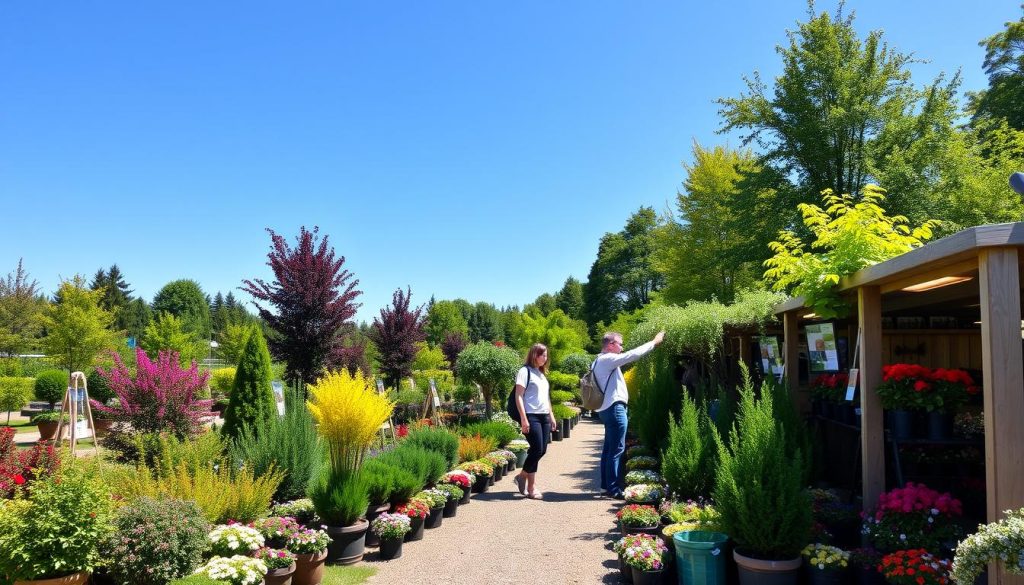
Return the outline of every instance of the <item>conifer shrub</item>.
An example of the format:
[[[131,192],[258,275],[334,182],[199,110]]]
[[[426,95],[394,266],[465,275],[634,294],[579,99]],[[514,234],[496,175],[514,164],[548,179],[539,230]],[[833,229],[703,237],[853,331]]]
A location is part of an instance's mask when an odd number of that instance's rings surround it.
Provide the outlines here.
[[[63,400],[68,386],[69,378],[67,374],[61,370],[51,369],[40,372],[36,377],[34,388],[35,399],[49,403],[51,410],[55,407],[56,402]]]
[[[669,430],[668,445],[663,452],[662,461],[662,472],[672,492],[681,499],[697,499],[709,496],[713,488],[715,469],[717,462],[717,432],[704,407],[699,405],[689,396],[684,396],[680,416],[677,421],[673,415],[669,414]]]
[[[418,478],[411,471],[391,466],[392,471],[389,500],[394,505],[399,505],[408,502],[423,487]]]
[[[260,424],[264,424],[277,414],[275,399],[271,385],[271,360],[266,341],[259,329],[254,327],[244,347],[236,372],[229,403],[224,415],[225,421],[222,431],[226,437],[237,438],[246,426],[255,431]]]
[[[730,431],[727,443],[720,441],[718,452],[720,461],[713,494],[716,507],[721,513],[721,522],[725,532],[736,541],[741,553],[764,559],[790,559],[798,556],[809,539],[812,520],[811,505],[807,492],[802,489],[803,465],[802,453],[788,453],[784,427],[775,420],[771,390],[762,386],[761,399],[757,399],[749,377],[741,393],[736,423]]]
[[[383,462],[408,471],[416,477],[419,484],[419,490],[429,485],[433,485],[448,469],[445,456],[440,453],[429,451],[419,446],[403,444],[389,452],[380,455],[378,459]]]
[[[396,468],[376,459],[370,459],[364,463],[361,469],[362,473],[366,476],[368,487],[368,496],[370,505],[380,505],[390,500],[393,485],[395,482]]]
[[[642,443],[659,450],[666,446],[669,433],[669,415],[679,415],[683,392],[674,374],[674,367],[666,353],[657,352],[634,365],[632,369],[632,382],[630,406],[630,426],[635,428]]]
[[[345,469],[333,470],[326,465],[317,478],[311,483],[309,494],[318,515],[325,524],[336,527],[352,525],[365,513],[369,505],[368,482],[361,470],[353,471]]]
[[[89,397],[101,403],[106,404],[110,399],[114,398],[115,395],[108,382],[97,370],[92,370],[87,377],[87,385]]]
[[[493,439],[499,448],[504,448],[510,441],[514,440],[520,436],[520,432],[506,424],[499,421],[486,421],[471,424],[464,426],[460,434],[465,437],[471,437],[477,435]]]
[[[444,455],[446,461],[447,469],[454,468],[459,461],[459,437],[446,429],[431,427],[422,427],[411,431],[405,440],[405,444],[418,446],[428,451],[432,451]]]

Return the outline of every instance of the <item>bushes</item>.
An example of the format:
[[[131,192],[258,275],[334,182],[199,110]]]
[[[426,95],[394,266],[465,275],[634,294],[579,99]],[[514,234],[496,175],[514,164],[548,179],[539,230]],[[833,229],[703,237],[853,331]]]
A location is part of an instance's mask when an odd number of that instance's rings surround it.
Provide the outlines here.
[[[165,585],[171,580],[191,574],[202,562],[202,555],[208,546],[207,535],[210,527],[195,503],[176,499],[160,500],[143,498],[119,510],[114,520],[115,530],[100,544],[105,558],[116,561],[108,564],[108,572],[115,582],[122,585]]]
[[[565,391],[552,391],[550,394],[550,399],[552,404],[561,404],[565,402],[571,402],[575,400],[575,394]]]
[[[229,367],[225,368],[221,368],[211,371],[209,381],[212,398],[219,399],[229,396],[234,383],[236,372],[236,367]]]
[[[656,449],[664,448],[668,436],[669,414],[679,416],[681,400],[683,393],[674,375],[674,369],[670,360],[664,352],[657,352],[635,365],[630,371],[633,381],[631,392],[635,389],[635,399],[631,401],[630,415],[631,425],[635,427],[642,443]]]
[[[493,439],[498,447],[503,447],[513,440],[520,436],[519,431],[500,421],[491,421],[487,422],[479,422],[464,426],[461,434],[464,436],[471,436],[478,435]]]
[[[580,376],[567,373],[563,373],[555,371],[551,371],[546,376],[549,382],[552,391],[561,391],[573,394],[578,390],[580,380]]]
[[[476,461],[486,454],[494,450],[497,445],[495,440],[489,437],[483,437],[480,435],[467,436],[459,438],[459,445],[458,456],[460,462]]]
[[[33,392],[34,382],[33,378],[12,377],[0,377],[0,412],[18,411],[31,399]]]
[[[49,403],[51,409],[55,407],[56,402],[63,400],[68,386],[69,377],[63,370],[50,370],[41,371],[37,376],[35,382],[34,391],[35,399]]]
[[[389,501],[391,494],[395,476],[397,469],[392,466],[375,459],[371,459],[362,465],[362,471],[367,479],[367,483],[368,497],[370,505],[377,506]]]
[[[326,465],[310,487],[309,496],[321,520],[329,526],[346,526],[354,524],[366,511],[369,505],[368,481],[361,471],[350,471],[343,469],[334,472]]]
[[[714,475],[717,462],[717,432],[704,407],[698,406],[692,398],[684,395],[680,417],[678,423],[670,413],[668,445],[664,451],[662,459],[662,470],[669,487],[676,496],[682,499],[696,499],[709,496],[714,484]]]
[[[411,431],[405,441],[407,445],[419,446],[425,450],[443,454],[446,461],[446,470],[454,467],[459,461],[459,437],[453,433],[441,428],[424,427]]]
[[[575,410],[567,406],[560,404],[554,404],[552,407],[552,413],[557,420],[562,420],[571,418],[577,414]]]
[[[253,327],[242,353],[233,384],[229,404],[224,415],[225,422],[222,431],[226,437],[236,438],[241,434],[243,427],[248,427],[251,432],[255,433],[273,417],[277,414],[275,399],[271,385],[271,361],[268,347],[262,334],[257,327]]]
[[[409,501],[423,486],[415,475],[407,470],[391,466],[393,471],[391,479],[391,489],[389,497],[390,502],[394,505],[399,505]]]
[[[447,470],[447,462],[444,455],[424,449],[414,445],[403,445],[379,456],[378,460],[398,468],[408,470],[419,482],[419,489],[437,482]]]
[[[106,379],[96,370],[92,370],[87,377],[87,387],[90,398],[104,404],[116,396]]]
[[[578,384],[578,379],[588,372],[595,357],[585,353],[573,353],[564,357],[558,369],[564,373],[574,375]]]

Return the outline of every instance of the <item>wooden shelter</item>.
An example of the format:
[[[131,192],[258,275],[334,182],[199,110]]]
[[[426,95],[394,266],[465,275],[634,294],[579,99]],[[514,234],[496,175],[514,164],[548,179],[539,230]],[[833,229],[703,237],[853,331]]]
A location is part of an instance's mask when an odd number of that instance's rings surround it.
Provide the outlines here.
[[[860,370],[861,448],[863,502],[866,509],[874,506],[886,486],[885,441],[882,404],[875,390],[882,380],[882,365],[903,359],[910,347],[914,361],[933,367],[980,369],[982,374],[985,432],[984,437],[987,521],[999,520],[1005,510],[1024,508],[1024,375],[1021,271],[1024,260],[1024,222],[970,228],[844,278],[838,288],[855,306],[856,329],[860,331],[860,351],[857,366]],[[800,329],[812,312],[799,297],[775,307],[785,329],[782,353],[786,364],[798,364]],[[991,567],[988,583],[1024,585],[1024,579]],[[892,328],[892,323],[921,323],[940,314],[944,328]],[[788,377],[794,396],[800,396],[798,375]]]

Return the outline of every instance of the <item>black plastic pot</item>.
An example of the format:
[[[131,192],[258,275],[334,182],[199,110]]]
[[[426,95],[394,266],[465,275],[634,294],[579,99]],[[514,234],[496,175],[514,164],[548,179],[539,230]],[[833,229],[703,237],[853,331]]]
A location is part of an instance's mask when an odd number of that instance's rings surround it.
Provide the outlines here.
[[[459,500],[453,499],[449,499],[446,503],[443,509],[443,516],[447,518],[454,517],[456,516],[459,504]]]
[[[428,529],[433,529],[441,526],[443,519],[444,505],[436,508],[431,508],[430,512],[424,523],[424,527]]]
[[[424,534],[424,518],[414,517],[416,518],[410,518],[410,523],[411,529],[405,536],[404,541],[407,542],[417,541],[422,539]]]
[[[567,439],[571,437],[571,427],[569,419],[563,419],[560,421],[562,436]]]
[[[326,531],[332,540],[329,544],[327,562],[331,564],[346,565],[353,564],[362,560],[365,550],[365,538],[369,524],[366,520],[361,519],[352,525],[339,527],[327,526]]]
[[[372,504],[367,508],[366,519],[372,526],[373,520],[390,509],[390,504],[376,505]],[[365,547],[377,547],[380,543],[380,538],[369,529],[366,534],[365,543]]]
[[[390,560],[402,557],[402,546],[404,542],[402,538],[394,538],[392,539],[385,539],[380,541],[380,558],[383,560]]]
[[[472,493],[482,493],[486,492],[492,480],[491,476],[482,476],[477,478],[472,486]]]
[[[471,500],[472,486],[463,488],[463,496],[459,501],[459,505],[464,505],[470,503]]]

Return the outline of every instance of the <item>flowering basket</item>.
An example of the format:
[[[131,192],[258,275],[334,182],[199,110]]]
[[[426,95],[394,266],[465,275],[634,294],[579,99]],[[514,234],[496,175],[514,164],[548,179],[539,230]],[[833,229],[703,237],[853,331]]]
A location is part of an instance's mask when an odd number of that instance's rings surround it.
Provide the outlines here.
[[[395,512],[399,514],[403,514],[409,517],[410,519],[415,518],[424,519],[430,514],[430,508],[426,503],[420,500],[413,499],[397,508]]]
[[[379,516],[372,522],[371,529],[373,533],[383,540],[399,539],[405,536],[411,529],[411,524],[410,517],[402,513],[384,513]]]
[[[664,478],[659,473],[652,470],[644,469],[627,472],[625,479],[626,485],[647,484],[660,484],[664,482]]]
[[[626,487],[623,493],[626,501],[631,503],[642,502],[647,502],[659,500],[664,497],[664,490],[660,485],[652,484],[637,484]]]
[[[266,541],[271,542],[279,542],[283,543],[290,539],[292,535],[301,530],[301,526],[295,518],[286,516],[272,516],[252,522],[250,526],[259,531]]]
[[[442,507],[445,505],[448,499],[448,495],[445,491],[437,489],[429,489],[419,492],[414,498],[426,502],[431,509]]]
[[[239,555],[234,555],[230,557],[214,557],[204,566],[197,573],[218,581],[225,581],[233,585],[256,585],[262,583],[268,569],[264,562],[255,558]]]
[[[848,567],[850,555],[850,553],[839,548],[819,543],[815,543],[804,548],[801,554],[812,569],[821,570],[842,570]]]
[[[958,583],[972,583],[978,574],[985,570],[989,562],[1001,562],[1009,574],[1024,574],[1024,508],[1017,511],[1006,511],[1006,518],[994,523],[979,526],[979,531],[962,540],[957,547],[952,567],[952,575]]]
[[[287,544],[287,549],[296,554],[317,554],[326,550],[331,539],[324,530],[312,529],[304,529],[292,535]]]
[[[454,485],[464,489],[470,488],[475,479],[473,475],[463,470],[453,470],[445,474],[440,482],[442,483]]]
[[[640,527],[653,526],[658,524],[660,520],[660,515],[657,510],[653,506],[634,504],[630,504],[623,507],[617,512],[616,517],[623,525],[633,527]]]
[[[208,536],[211,546],[212,553],[216,556],[226,557],[241,554],[249,554],[264,546],[265,540],[261,533],[255,528],[236,523],[232,524],[215,526]]]
[[[507,444],[506,447],[507,449],[515,453],[526,451],[529,449],[529,445],[528,441],[521,439],[515,439]]]
[[[900,550],[884,556],[878,568],[890,585],[950,585],[950,561],[943,559],[939,559],[923,549],[912,549],[910,550]]]
[[[834,374],[821,374],[814,379],[810,385],[812,398],[829,402],[840,403],[844,401],[845,390],[848,382],[848,375],[844,373],[838,373]]]
[[[620,554],[625,564],[642,571],[659,571],[664,569],[664,556],[667,551],[667,547],[661,538],[648,535],[637,535],[639,538],[623,545]]]
[[[647,469],[658,469],[658,462],[656,458],[649,456],[637,456],[629,459],[626,464],[628,470]]]
[[[887,551],[915,548],[938,550],[951,546],[957,541],[961,531],[953,519],[962,515],[961,502],[947,493],[940,493],[923,485],[910,482],[903,488],[898,488],[880,495],[875,515],[866,516],[862,531],[870,537],[875,546]]]
[[[253,558],[263,561],[268,570],[283,569],[290,567],[296,558],[294,554],[286,550],[281,550],[265,547],[259,549],[253,554]]]

